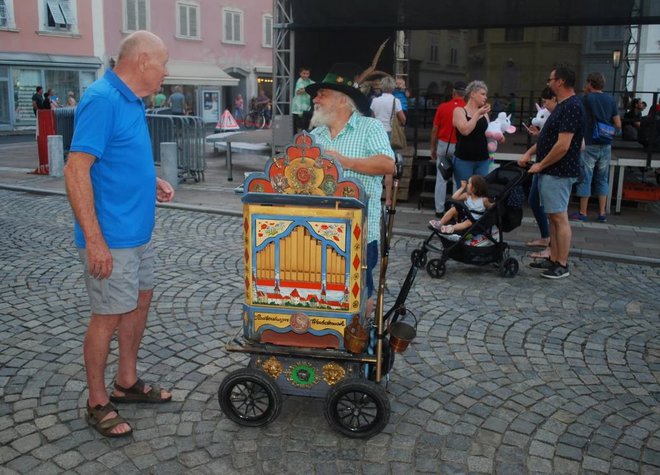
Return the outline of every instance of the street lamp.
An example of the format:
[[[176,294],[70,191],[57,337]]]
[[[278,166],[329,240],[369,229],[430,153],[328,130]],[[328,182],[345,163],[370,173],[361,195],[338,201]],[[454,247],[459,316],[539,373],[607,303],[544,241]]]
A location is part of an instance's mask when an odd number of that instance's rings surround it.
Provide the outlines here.
[[[621,55],[621,50],[613,50],[612,53],[612,63],[614,70],[613,80],[612,87],[612,95],[614,96],[615,92],[617,76],[617,71],[620,65]]]

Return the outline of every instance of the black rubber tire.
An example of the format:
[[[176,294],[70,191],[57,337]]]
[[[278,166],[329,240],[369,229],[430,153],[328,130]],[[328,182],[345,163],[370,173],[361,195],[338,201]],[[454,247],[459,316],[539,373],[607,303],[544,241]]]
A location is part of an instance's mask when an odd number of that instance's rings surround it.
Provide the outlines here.
[[[256,427],[265,425],[271,422],[278,416],[282,406],[282,397],[280,389],[272,379],[261,370],[250,368],[243,368],[230,373],[222,382],[219,388],[218,397],[221,410],[231,420],[243,426]]]
[[[324,414],[331,428],[336,431],[348,437],[366,439],[378,434],[385,428],[389,421],[390,415],[390,404],[386,393],[383,387],[371,381],[353,378],[342,381],[332,388],[326,396]]]
[[[424,268],[427,262],[427,253],[420,249],[415,249],[411,254],[411,261],[414,266],[418,268]]]
[[[504,260],[501,264],[499,270],[500,276],[507,278],[511,278],[515,276],[518,272],[519,268],[519,263],[515,258],[509,257]]]
[[[446,271],[446,265],[442,260],[438,259],[431,259],[427,264],[426,268],[429,275],[433,278],[440,278],[444,276]]]

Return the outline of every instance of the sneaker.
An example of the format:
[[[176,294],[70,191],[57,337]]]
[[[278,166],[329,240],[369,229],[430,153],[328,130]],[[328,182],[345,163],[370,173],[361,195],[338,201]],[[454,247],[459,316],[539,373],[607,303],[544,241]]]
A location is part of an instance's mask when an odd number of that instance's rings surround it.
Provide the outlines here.
[[[569,220],[576,221],[586,222],[588,219],[587,215],[582,214],[578,212],[574,212],[569,215]]]
[[[558,263],[554,263],[553,267],[543,272],[540,276],[551,279],[558,279],[570,276],[568,269],[568,265],[563,266]]]
[[[607,216],[606,214],[605,214],[598,215],[598,219],[597,217],[598,222],[602,223],[606,223],[607,221]]]
[[[529,265],[531,268],[544,269],[548,270],[554,267],[555,263],[548,258],[545,258],[545,259],[533,261]]]

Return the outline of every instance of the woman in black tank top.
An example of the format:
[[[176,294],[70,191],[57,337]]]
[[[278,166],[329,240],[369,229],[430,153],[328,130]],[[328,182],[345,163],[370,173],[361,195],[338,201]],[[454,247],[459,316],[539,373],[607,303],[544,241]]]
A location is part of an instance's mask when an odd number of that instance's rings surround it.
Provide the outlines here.
[[[466,87],[466,104],[464,108],[455,108],[453,114],[453,124],[456,128],[457,138],[457,143],[454,155],[454,177],[455,185],[475,174],[485,176],[488,172],[490,163],[485,132],[488,126],[488,115],[490,111],[490,106],[487,102],[487,85],[481,81],[473,81]]]

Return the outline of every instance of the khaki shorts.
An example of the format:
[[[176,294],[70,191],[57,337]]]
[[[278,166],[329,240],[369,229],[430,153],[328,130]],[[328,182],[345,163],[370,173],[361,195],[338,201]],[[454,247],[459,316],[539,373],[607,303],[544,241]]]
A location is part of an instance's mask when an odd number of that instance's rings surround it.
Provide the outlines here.
[[[88,272],[86,249],[78,249],[79,255],[84,269],[83,274],[89,296],[92,313],[96,315],[116,315],[130,312],[137,308],[138,296],[139,291],[153,289],[154,275],[154,251],[151,242],[138,247],[119,249],[110,249],[113,259],[113,270],[109,278],[101,280],[91,277]]]

